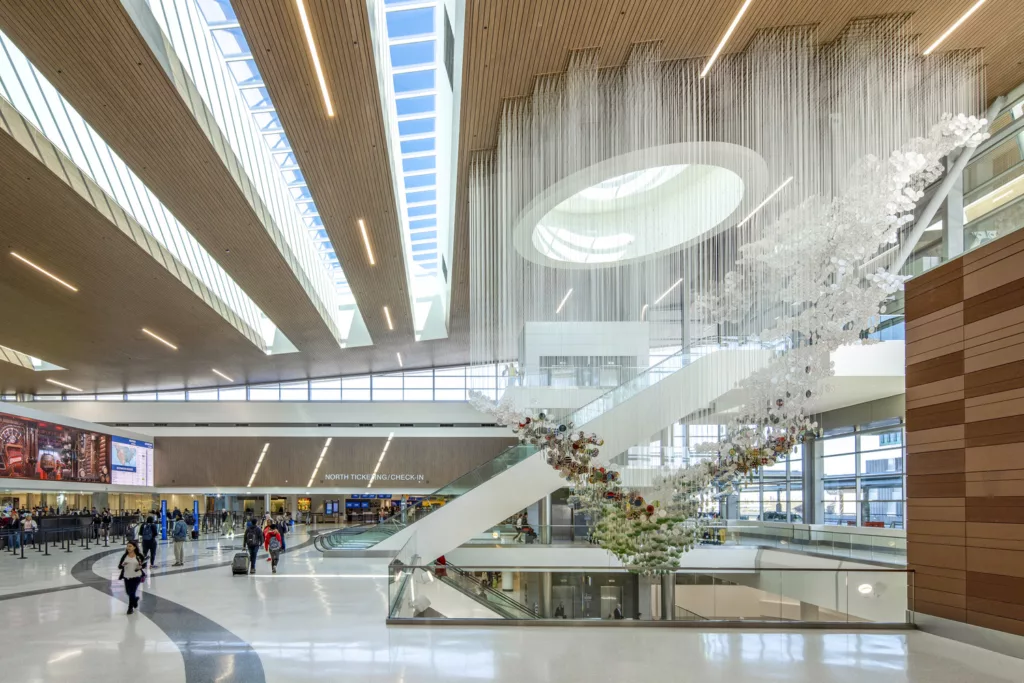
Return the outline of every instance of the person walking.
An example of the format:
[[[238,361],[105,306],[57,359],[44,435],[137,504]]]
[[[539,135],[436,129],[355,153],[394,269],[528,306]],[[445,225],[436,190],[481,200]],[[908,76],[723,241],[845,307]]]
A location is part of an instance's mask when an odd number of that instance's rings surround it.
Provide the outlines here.
[[[285,553],[286,547],[285,539],[288,529],[288,527],[284,517],[279,517],[277,521],[276,527],[278,530],[281,537],[281,553]]]
[[[146,521],[142,526],[139,533],[142,543],[142,552],[144,556],[148,554],[150,558],[149,563],[151,567],[156,567],[156,553],[157,539],[159,531],[153,517],[149,516]]]
[[[188,534],[188,528],[180,514],[176,516],[172,529],[172,536],[175,560],[172,566],[184,566],[184,547]]]
[[[250,565],[249,574],[255,574],[256,560],[259,547],[264,543],[263,535],[254,520],[250,519],[247,524],[244,536],[244,543],[249,553]]]
[[[101,524],[104,540],[108,540],[110,529],[112,522],[112,516],[109,509],[105,508],[101,516]]]
[[[518,543],[523,539],[524,535],[525,517],[521,512],[517,517],[515,521],[514,526],[516,533],[513,539],[513,543]]]
[[[280,553],[283,547],[281,535],[277,528],[274,524],[268,522],[264,530],[264,545],[270,556],[272,563],[272,573],[277,573],[277,567]]]
[[[131,616],[138,605],[138,598],[137,594],[138,586],[145,577],[146,560],[134,541],[130,541],[126,544],[125,551],[120,560],[118,566],[121,571],[119,578],[124,581],[125,589],[129,599],[127,614]]]

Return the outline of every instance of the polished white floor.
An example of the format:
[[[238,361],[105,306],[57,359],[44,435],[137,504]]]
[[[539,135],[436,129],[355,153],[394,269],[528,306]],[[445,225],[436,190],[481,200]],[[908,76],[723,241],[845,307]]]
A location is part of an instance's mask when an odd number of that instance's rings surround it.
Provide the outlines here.
[[[236,636],[254,649],[267,681],[400,681],[414,683],[465,681],[697,681],[890,682],[944,683],[1024,681],[1024,661],[917,632],[880,633],[699,631],[686,629],[385,627],[387,597],[386,561],[377,559],[324,559],[310,547],[283,556],[279,574],[273,575],[261,557],[256,576],[232,577],[226,566],[179,573],[168,567],[168,549],[161,549],[160,565],[148,581],[144,593],[166,599],[171,607],[150,619],[141,613],[128,617],[118,588],[113,597],[90,586],[12,597],[21,592],[78,583],[69,568],[86,554],[82,550],[63,557],[0,558],[0,623],[5,634],[0,659],[1,679],[25,683],[39,681],[164,683],[203,680],[185,670],[190,656],[216,656],[218,683],[243,679],[232,668],[238,645],[224,641],[224,634]],[[188,569],[224,562],[234,551],[209,538],[190,547]],[[179,627],[199,615],[216,623],[216,628],[173,640],[160,628],[171,620]],[[113,576],[116,554],[98,559],[91,572],[99,580]]]

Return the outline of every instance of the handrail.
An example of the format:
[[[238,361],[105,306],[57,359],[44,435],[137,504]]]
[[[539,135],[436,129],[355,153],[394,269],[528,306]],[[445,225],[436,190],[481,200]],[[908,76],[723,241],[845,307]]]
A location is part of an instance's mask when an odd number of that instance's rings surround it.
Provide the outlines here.
[[[915,569],[909,568],[875,567],[806,567],[678,567],[666,572],[676,574],[712,574],[724,572],[741,573],[776,572],[811,572],[834,573],[839,572],[862,573],[894,573],[898,574],[913,573]],[[554,567],[550,565],[542,566],[530,566],[526,565],[506,566],[490,565],[492,566],[464,566],[460,568],[465,571],[526,571],[549,572],[555,569],[565,572],[614,573],[630,572],[631,566],[562,566]],[[425,571],[433,571],[438,565],[417,565],[403,564],[400,569],[407,570],[421,569]]]
[[[482,584],[468,572],[463,569],[447,563],[444,567],[451,570],[460,575],[477,583],[480,587],[484,589],[485,594],[493,596],[512,609],[530,615],[526,618],[535,618],[535,616],[527,606],[522,604],[490,586],[486,586]]]

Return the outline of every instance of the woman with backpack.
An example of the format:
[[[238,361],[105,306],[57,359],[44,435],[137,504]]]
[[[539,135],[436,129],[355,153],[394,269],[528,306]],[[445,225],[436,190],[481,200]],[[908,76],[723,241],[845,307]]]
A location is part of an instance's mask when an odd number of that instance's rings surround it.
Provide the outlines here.
[[[280,553],[283,546],[281,535],[275,525],[268,521],[264,530],[264,546],[270,555],[272,563],[272,573],[276,573]]]

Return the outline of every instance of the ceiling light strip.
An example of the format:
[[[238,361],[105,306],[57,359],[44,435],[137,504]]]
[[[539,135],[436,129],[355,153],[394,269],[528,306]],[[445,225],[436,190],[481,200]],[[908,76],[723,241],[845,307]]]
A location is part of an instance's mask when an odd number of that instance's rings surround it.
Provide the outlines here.
[[[79,392],[83,391],[82,389],[69,384],[64,383],[53,379],[48,378],[45,380],[49,383],[68,389]]]
[[[307,487],[311,487],[313,483],[327,451],[332,441],[332,437],[328,437],[323,447],[307,485]]]
[[[364,220],[359,218],[358,222],[369,262],[371,266],[375,266],[375,260],[368,236]]]
[[[396,356],[400,367],[404,367],[404,365],[401,354],[400,352],[396,352]]]
[[[266,442],[261,452],[257,462],[249,480],[246,488],[251,488],[256,475],[259,470],[262,463],[269,447],[269,442]]]
[[[215,368],[210,369],[217,375],[230,382],[235,382],[232,378],[228,376],[224,373],[220,371]]]
[[[774,191],[767,197],[748,215],[739,223],[738,223],[736,227],[740,227],[747,223],[756,213],[768,203],[788,185],[792,181],[794,177],[790,176]]]
[[[178,350],[178,346],[174,344],[153,332],[147,328],[142,328],[142,332],[164,344],[174,350]]]
[[[394,330],[393,322],[390,313],[388,306],[384,306],[383,309],[386,319],[389,330]]]
[[[969,9],[953,24],[933,43],[922,53],[925,55],[929,55],[950,35],[972,15],[975,11],[979,9],[986,0],[979,0]]]
[[[570,288],[561,301],[559,305],[556,310],[556,315],[560,313],[573,292],[573,288]]]
[[[371,477],[367,485],[367,489],[371,487],[375,479],[389,447],[394,435],[394,432],[390,432],[388,437],[384,445]]]
[[[75,292],[79,292],[78,288],[74,286],[33,262],[17,253],[11,250],[10,255],[26,264],[72,291]]]
[[[739,22],[745,12],[752,2],[752,0],[745,0],[745,1],[720,41],[715,50],[706,64],[700,74],[700,78],[704,78],[709,71],[711,67],[717,59]]]
[[[327,114],[330,118],[334,116],[334,111],[324,74],[318,54],[310,23],[309,22],[306,10],[304,0],[296,0],[296,4],[308,46],[322,93]]]

